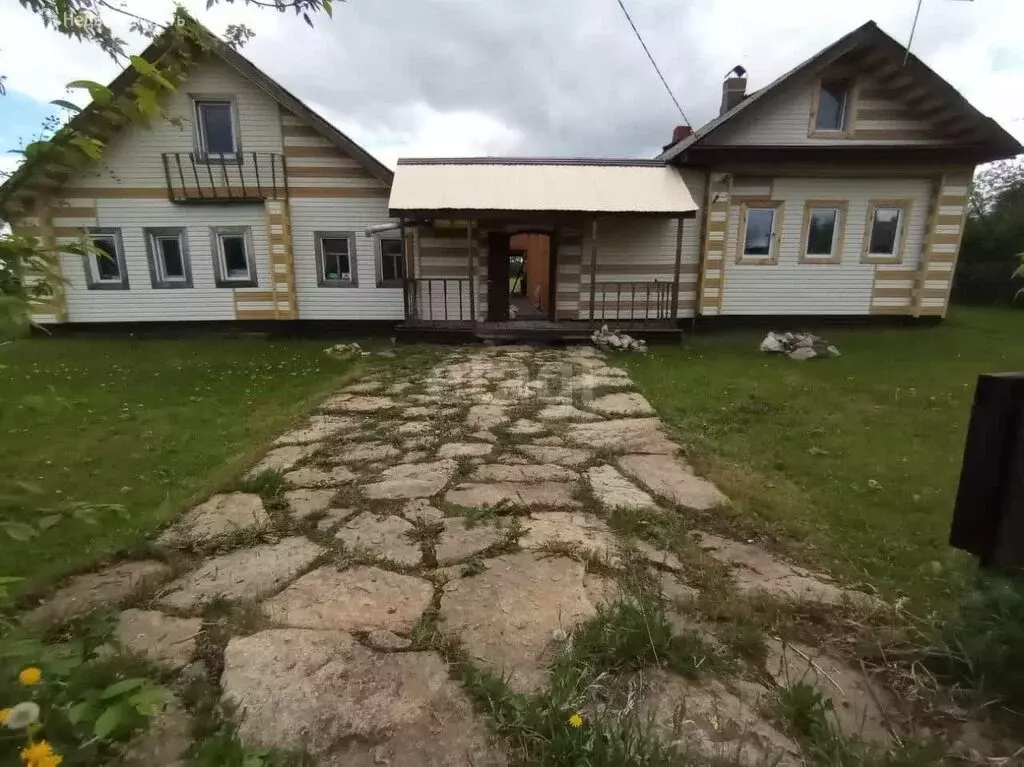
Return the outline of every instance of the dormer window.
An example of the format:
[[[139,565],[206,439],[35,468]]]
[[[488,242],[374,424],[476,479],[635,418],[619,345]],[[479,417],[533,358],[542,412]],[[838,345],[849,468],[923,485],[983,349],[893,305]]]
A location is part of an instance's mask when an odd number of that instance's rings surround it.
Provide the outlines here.
[[[812,123],[814,132],[835,133],[844,131],[846,127],[847,116],[851,90],[851,81],[842,79],[822,79],[819,84]]]
[[[234,159],[239,149],[238,134],[234,103],[229,99],[201,98],[195,100],[196,139],[201,156]]]

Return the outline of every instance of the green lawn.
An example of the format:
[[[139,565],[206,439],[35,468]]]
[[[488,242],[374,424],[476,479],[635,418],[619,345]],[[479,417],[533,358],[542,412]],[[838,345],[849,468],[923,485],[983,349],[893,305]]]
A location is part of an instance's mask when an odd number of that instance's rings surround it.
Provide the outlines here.
[[[97,340],[79,338],[23,340],[0,346],[0,494],[19,481],[33,482],[45,491],[38,501],[47,504],[70,500],[124,504],[130,516],[125,521],[109,516],[95,526],[76,521],[62,522],[41,537],[25,542],[13,541],[0,532],[0,575],[26,577],[25,588],[32,588],[135,543],[186,506],[228,482],[278,433],[309,409],[315,400],[337,386],[353,365],[324,355],[325,342],[277,342],[249,339],[145,340]],[[0,504],[0,518],[16,520],[37,512]]]
[[[981,373],[1024,369],[1024,311],[955,308],[941,327],[813,329],[842,349],[841,359],[799,362],[758,352],[761,331],[707,333],[686,339],[680,347],[654,347],[649,356],[618,356],[701,468],[734,500],[734,513],[708,521],[766,536],[805,561],[828,568],[847,581],[871,583],[889,597],[908,595],[917,610],[936,605],[957,594],[974,562],[946,545],[976,376]]]

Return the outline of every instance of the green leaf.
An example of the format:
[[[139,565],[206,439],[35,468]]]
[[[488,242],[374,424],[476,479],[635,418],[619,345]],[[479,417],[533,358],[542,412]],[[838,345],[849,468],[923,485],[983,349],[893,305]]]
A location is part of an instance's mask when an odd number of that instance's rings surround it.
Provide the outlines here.
[[[51,514],[38,519],[36,524],[40,531],[44,531],[48,530],[61,521],[63,515],[57,514]]]
[[[244,756],[242,767],[264,767],[265,761],[263,755],[255,753],[249,753]]]
[[[97,139],[82,135],[78,135],[73,137],[70,141],[72,145],[78,147],[89,159],[98,160],[102,157],[103,147],[103,143]]]
[[[75,726],[87,718],[91,704],[90,702],[84,701],[74,705],[68,710],[67,717],[70,723]]]
[[[126,718],[125,715],[129,710],[121,703],[116,703],[108,708],[99,715],[94,724],[93,733],[96,738],[103,739],[107,737],[118,728]]]
[[[88,80],[76,80],[67,84],[68,89],[85,89],[90,93],[90,97],[99,104],[104,105],[111,103],[113,96],[113,92],[105,86],[99,83]]]
[[[26,523],[14,522],[1,522],[0,526],[12,540],[24,542],[31,539],[37,535],[36,529]]]
[[[152,717],[164,710],[167,703],[167,694],[163,688],[154,686],[148,686],[127,699],[127,703],[135,708],[140,715],[147,717]]]
[[[130,57],[132,67],[141,75],[154,81],[169,90],[174,90],[175,86],[161,74],[155,65],[140,56],[135,55]]]
[[[332,17],[332,0],[322,0],[322,6],[324,11],[328,17]]]
[[[148,680],[144,678],[138,677],[125,679],[108,686],[100,695],[100,700],[108,700],[122,695],[126,693],[137,689],[147,684]]]
[[[59,99],[57,100],[52,100],[50,104],[66,109],[75,113],[81,112],[81,108],[75,104],[65,100]]]

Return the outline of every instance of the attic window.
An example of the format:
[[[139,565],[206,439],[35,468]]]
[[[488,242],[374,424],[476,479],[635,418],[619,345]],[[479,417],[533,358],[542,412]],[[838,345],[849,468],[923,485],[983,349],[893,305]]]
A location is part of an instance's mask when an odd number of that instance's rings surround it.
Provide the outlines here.
[[[815,131],[844,131],[851,88],[851,81],[833,79],[820,81],[813,126]]]
[[[233,103],[229,100],[200,99],[195,101],[197,135],[200,153],[205,156],[234,157],[238,150],[237,131]]]

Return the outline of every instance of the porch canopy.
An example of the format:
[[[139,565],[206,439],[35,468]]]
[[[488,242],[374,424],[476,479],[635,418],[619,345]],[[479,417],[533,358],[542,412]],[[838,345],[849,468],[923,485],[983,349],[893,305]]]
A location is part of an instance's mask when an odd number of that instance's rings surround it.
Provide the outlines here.
[[[520,158],[399,159],[391,190],[389,205],[390,214],[395,217],[496,217],[516,213],[545,214],[583,213],[588,214],[626,214],[680,216],[694,215],[698,208],[681,172],[659,161],[633,160]]]

